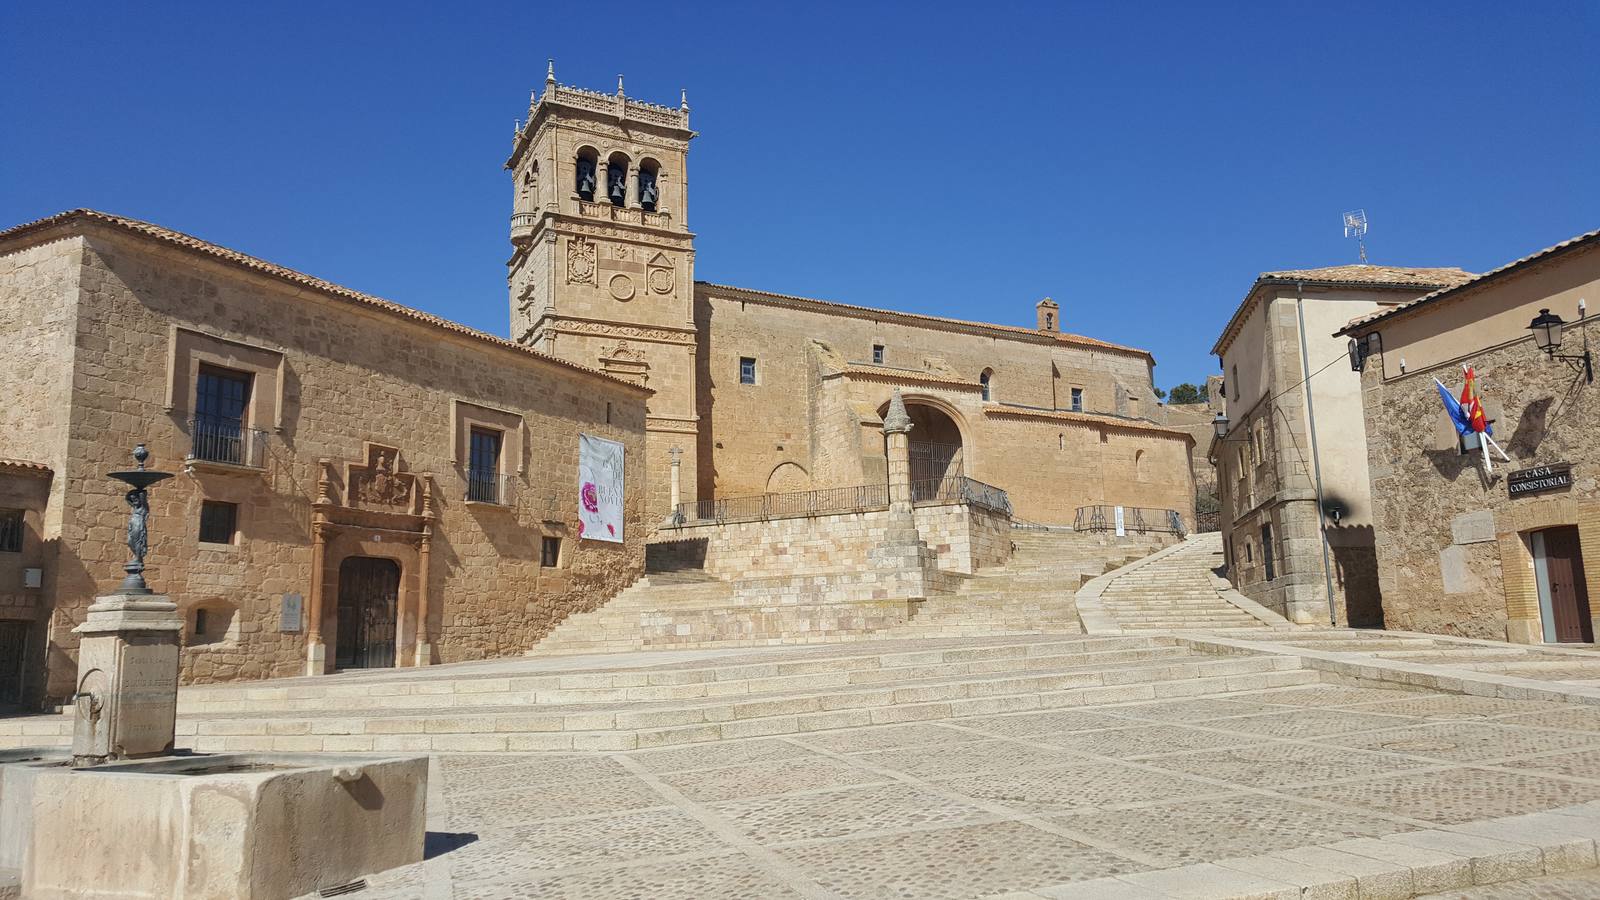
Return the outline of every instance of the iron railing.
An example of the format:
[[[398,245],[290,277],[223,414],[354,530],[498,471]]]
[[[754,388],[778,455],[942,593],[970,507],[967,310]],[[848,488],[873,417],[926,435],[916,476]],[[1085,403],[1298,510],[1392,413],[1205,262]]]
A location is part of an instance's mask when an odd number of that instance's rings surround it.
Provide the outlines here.
[[[913,502],[961,502],[1008,514],[1012,512],[1007,494],[1004,490],[964,476],[954,476],[943,478],[912,481],[911,488]]]
[[[888,505],[888,484],[876,484],[823,489],[801,492],[777,493],[696,501],[681,503],[677,509],[676,521],[759,521],[768,519],[842,513],[883,508]]]
[[[1219,532],[1221,515],[1219,511],[1197,512],[1195,532],[1200,533]]]
[[[506,505],[512,505],[512,488],[513,482],[511,476],[491,470],[486,471],[469,468],[467,474],[465,500],[472,502]]]
[[[762,521],[770,519],[824,515],[883,509],[889,506],[889,489],[887,483],[880,483],[800,492],[764,494],[680,503],[669,520],[673,523]],[[1009,514],[1011,509],[1005,490],[962,476],[914,481],[911,485],[913,502],[962,502]]]
[[[190,442],[189,459],[258,468],[264,467],[266,452],[266,431],[247,427],[237,420],[214,417],[195,417],[189,421]]]
[[[1125,532],[1138,534],[1167,533],[1184,536],[1185,532],[1181,516],[1177,511],[1169,509],[1130,507],[1118,507],[1111,505],[1097,505],[1077,508],[1072,530],[1083,532],[1104,532],[1117,530],[1117,509],[1122,511],[1122,525]]]
[[[914,481],[936,480],[964,475],[964,464],[961,444],[945,444],[929,442],[911,442],[908,446],[908,461],[910,469],[910,477]]]

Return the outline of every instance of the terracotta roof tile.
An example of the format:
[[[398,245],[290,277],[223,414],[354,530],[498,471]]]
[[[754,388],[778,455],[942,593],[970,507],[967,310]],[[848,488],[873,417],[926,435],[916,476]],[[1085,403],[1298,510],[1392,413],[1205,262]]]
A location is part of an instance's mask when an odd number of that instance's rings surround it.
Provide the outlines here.
[[[1052,333],[1032,328],[972,321],[856,305],[701,281],[697,281],[695,285],[721,291],[731,291],[743,295],[785,302],[816,306],[852,314],[869,314],[879,317],[897,317],[957,327],[1004,332],[1017,335],[1046,336]],[[1069,333],[1053,333],[1057,342],[1151,357],[1148,351]]]
[[[52,468],[46,464],[24,460],[4,458],[0,458],[0,471],[9,471],[24,474],[43,476],[53,474]]]
[[[591,375],[640,391],[650,390],[599,370],[557,358],[509,340],[391,301],[361,292],[148,222],[89,209],[74,209],[32,222],[18,225],[0,232],[0,242],[25,236],[57,226],[81,221],[98,223],[205,255],[337,298],[347,300],[489,344],[516,351],[545,362]]]
[[[1596,230],[1572,238],[1501,266],[1487,272],[1439,289],[1428,294],[1403,303],[1397,304],[1353,320],[1334,336],[1344,335],[1359,328],[1457,293],[1468,288],[1502,276],[1522,267],[1577,246],[1600,238],[1600,230]]]
[[[1473,273],[1454,267],[1402,267],[1359,264],[1308,269],[1285,270],[1261,273],[1256,281],[1288,280],[1303,280],[1312,282],[1363,285],[1387,285],[1429,287],[1449,286],[1462,283],[1474,277]]]
[[[1211,354],[1220,356],[1252,308],[1259,288],[1264,284],[1281,284],[1301,281],[1320,286],[1363,287],[1390,290],[1435,290],[1461,284],[1475,277],[1472,273],[1455,267],[1405,267],[1359,264],[1314,268],[1261,272],[1212,346]]]

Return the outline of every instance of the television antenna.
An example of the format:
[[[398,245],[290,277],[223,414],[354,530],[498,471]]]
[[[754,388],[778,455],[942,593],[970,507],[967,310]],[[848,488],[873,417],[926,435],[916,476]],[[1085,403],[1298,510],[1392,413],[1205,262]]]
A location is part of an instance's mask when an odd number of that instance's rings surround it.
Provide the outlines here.
[[[1364,244],[1364,237],[1368,230],[1368,222],[1364,208],[1343,213],[1344,238],[1354,237],[1358,243],[1361,264],[1367,264],[1367,256]]]

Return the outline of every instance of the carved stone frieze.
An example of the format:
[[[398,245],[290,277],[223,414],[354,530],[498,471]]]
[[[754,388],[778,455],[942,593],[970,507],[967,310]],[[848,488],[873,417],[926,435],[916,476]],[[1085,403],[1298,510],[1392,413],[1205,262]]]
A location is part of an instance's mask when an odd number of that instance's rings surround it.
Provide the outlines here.
[[[602,350],[599,359],[601,370],[607,373],[641,386],[647,386],[650,367],[644,351],[629,346],[628,341],[622,340],[610,348]]]
[[[685,250],[690,246],[691,236],[680,232],[674,233],[664,230],[654,230],[642,235],[639,229],[597,223],[583,219],[567,218],[562,223],[564,231],[594,239],[608,239],[632,242],[638,244],[645,241],[652,245],[665,245],[677,250]]]
[[[679,344],[693,346],[695,339],[693,333],[688,330],[680,331],[631,325],[579,320],[557,320],[548,325],[549,330],[559,333],[600,336],[657,343]]]

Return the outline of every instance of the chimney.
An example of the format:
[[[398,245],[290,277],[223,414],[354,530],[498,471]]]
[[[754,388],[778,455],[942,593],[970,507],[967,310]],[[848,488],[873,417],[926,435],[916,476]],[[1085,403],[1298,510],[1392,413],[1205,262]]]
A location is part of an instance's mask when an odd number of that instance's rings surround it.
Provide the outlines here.
[[[1059,333],[1060,329],[1059,322],[1059,305],[1047,296],[1036,304],[1037,324],[1037,329],[1044,332]]]

